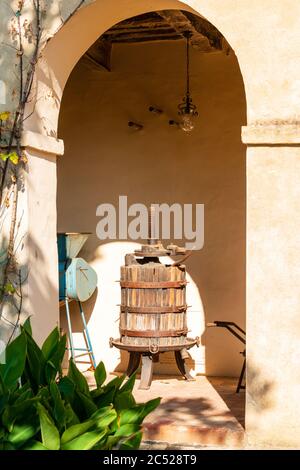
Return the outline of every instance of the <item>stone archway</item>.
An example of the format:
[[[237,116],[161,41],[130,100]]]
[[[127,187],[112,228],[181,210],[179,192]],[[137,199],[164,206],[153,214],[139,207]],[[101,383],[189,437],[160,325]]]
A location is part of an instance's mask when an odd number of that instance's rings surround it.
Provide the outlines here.
[[[190,336],[201,336],[201,346],[193,350],[191,365],[196,374],[239,377],[243,361],[239,353],[240,346],[235,337],[220,329],[206,329],[206,324],[218,320],[235,322],[245,329],[245,230],[246,170],[245,147],[241,144],[240,130],[246,119],[244,87],[237,60],[233,52],[229,52],[224,39],[208,22],[177,10],[166,10],[131,17],[107,30],[81,58],[74,68],[66,84],[61,105],[58,134],[65,142],[65,155],[57,163],[57,198],[58,232],[71,231],[86,231],[92,233],[86,245],[84,254],[93,264],[99,279],[99,294],[91,309],[87,304],[95,349],[96,360],[103,360],[111,370],[125,370],[127,357],[125,353],[120,365],[118,350],[109,348],[107,337],[118,337],[119,308],[116,301],[119,297],[119,286],[115,282],[126,253],[134,250],[124,242],[111,240],[110,248],[96,236],[95,229],[98,219],[95,215],[96,207],[103,202],[112,202],[118,211],[118,195],[127,195],[129,204],[139,201],[148,206],[151,202],[205,204],[205,240],[203,249],[194,253],[187,264],[187,270],[193,281],[188,283],[188,324]],[[194,131],[189,136],[176,127],[168,125],[169,119],[177,119],[177,105],[182,98],[185,73],[184,61],[185,41],[182,35],[171,40],[176,28],[183,27],[192,28],[191,67],[191,87],[194,103],[199,107],[199,114]],[[172,353],[163,355],[155,368],[156,373],[177,374],[174,358]],[[138,119],[144,126],[143,132],[133,132],[127,125],[129,119]],[[214,47],[197,31],[205,29],[214,35]],[[163,112],[156,116],[147,109],[154,102]],[[173,29],[165,21],[166,17],[173,20]],[[106,334],[98,336],[104,323]]]
[[[296,65],[300,42],[298,23],[293,18],[298,18],[300,11],[299,2],[290,1],[288,12],[284,5],[275,5],[271,15],[269,2],[256,1],[246,6],[244,2],[211,0],[195,0],[183,1],[163,0],[154,8],[169,9],[187,9],[205,17],[221,31],[234,49],[240,65],[246,89],[248,124],[243,130],[243,142],[248,145],[247,158],[247,293],[248,381],[246,423],[249,441],[254,445],[298,446],[300,433],[299,376],[296,372],[300,350],[297,330],[300,301],[295,289],[299,282],[298,272],[300,245],[296,232],[300,224],[299,187],[300,162],[299,97],[295,89],[299,72]],[[29,297],[28,310],[36,315],[35,323],[41,337],[45,335],[45,325],[52,326],[58,319],[56,232],[56,155],[63,155],[63,142],[57,140],[57,124],[61,98],[66,81],[74,65],[82,54],[104,30],[122,19],[151,10],[154,6],[152,1],[120,0],[116,11],[113,2],[98,0],[80,11],[58,32],[53,31],[54,37],[47,45],[40,60],[37,75],[38,98],[31,118],[27,120],[23,143],[30,157],[30,172],[28,176],[27,213],[30,275],[28,281]],[[277,30],[278,26],[289,33],[282,42]],[[86,31],[81,30],[83,23],[90,25]],[[34,276],[34,270],[39,272],[40,276]]]
[[[125,0],[118,3],[118,8],[114,7],[111,2],[105,2],[99,0],[81,9],[69,22],[56,32],[45,48],[38,64],[36,78],[36,99],[32,113],[29,109],[29,117],[25,124],[24,144],[32,154],[32,169],[29,178],[34,177],[34,161],[37,166],[36,170],[40,176],[40,187],[44,189],[49,211],[48,223],[49,243],[47,250],[43,250],[38,240],[46,237],[46,231],[44,226],[42,238],[38,231],[35,223],[39,217],[36,209],[29,212],[32,216],[29,221],[32,246],[36,246],[41,254],[37,257],[47,269],[43,269],[47,278],[44,283],[51,291],[55,292],[57,288],[57,280],[56,247],[53,243],[53,235],[56,230],[56,207],[50,203],[55,199],[56,189],[56,176],[55,171],[56,157],[63,154],[63,142],[57,138],[58,119],[63,91],[71,71],[81,56],[95,41],[99,36],[111,26],[123,19],[153,10],[153,3],[149,0],[138,2]],[[172,9],[183,9],[201,15],[200,9],[204,11],[204,15],[213,23],[221,19],[216,7],[206,9],[199,1],[199,11],[190,7],[187,2],[181,2],[177,0],[162,0],[154,7],[161,10]],[[44,307],[45,299],[49,309],[49,327],[58,320],[58,306],[54,295],[46,295],[42,292],[40,296],[35,295],[34,305],[29,306],[31,311],[38,312]],[[43,337],[45,328],[45,322],[36,313],[36,322],[39,336]],[[36,287],[42,280],[37,280],[29,275],[29,291],[42,291]],[[32,200],[34,204],[39,189],[35,185],[32,189]],[[39,151],[45,156],[42,160],[38,158]],[[231,27],[232,33],[232,38],[235,39],[235,29]],[[83,24],[89,24],[88,28],[82,29]],[[63,62],[60,57],[65,57]],[[36,151],[36,159],[33,159]]]
[[[40,283],[47,282],[51,289],[52,294],[45,297],[43,293],[37,295],[39,291],[36,276],[30,274],[29,283],[29,289],[35,294],[30,296],[31,310],[36,312],[34,324],[38,336],[42,337],[58,319],[58,307],[56,291],[57,285],[56,243],[53,236],[56,231],[56,208],[51,205],[56,191],[56,177],[55,173],[56,157],[63,154],[63,142],[57,139],[57,125],[61,101],[66,82],[74,66],[85,51],[101,34],[118,21],[153,9],[151,2],[139,3],[138,8],[135,2],[124,2],[124,11],[119,7],[117,12],[111,6],[107,6],[107,12],[102,6],[100,10],[102,14],[101,21],[95,25],[96,13],[95,9],[100,8],[100,1],[85,8],[71,19],[69,23],[60,30],[48,44],[41,58],[37,72],[37,100],[33,114],[26,122],[27,131],[24,137],[28,139],[27,146],[31,155],[31,163],[33,171],[35,166],[40,178],[42,177],[40,188],[33,187],[30,195],[34,204],[37,196],[40,200],[42,195],[37,193],[43,188],[43,197],[48,200],[47,234],[44,226],[43,229],[44,243],[47,242],[47,249],[42,253],[43,245],[36,241],[40,239],[36,225],[38,212],[33,210],[30,225],[34,226],[34,230],[30,230],[33,241],[30,254],[32,254],[33,246],[39,244],[40,252],[35,261],[35,266],[40,261],[47,280],[38,279]],[[181,2],[170,0],[160,2],[160,9],[185,9],[193,11]],[[79,30],[82,24],[93,24],[80,38]],[[47,323],[38,312],[45,307],[48,314]],[[57,49],[63,57],[67,58],[63,63],[57,55]],[[238,79],[242,82],[237,63],[236,65]],[[47,157],[40,158],[38,153],[47,153]],[[31,172],[29,177],[33,179],[34,172]],[[43,203],[43,215],[45,215],[45,207]],[[50,152],[53,156],[49,157]]]

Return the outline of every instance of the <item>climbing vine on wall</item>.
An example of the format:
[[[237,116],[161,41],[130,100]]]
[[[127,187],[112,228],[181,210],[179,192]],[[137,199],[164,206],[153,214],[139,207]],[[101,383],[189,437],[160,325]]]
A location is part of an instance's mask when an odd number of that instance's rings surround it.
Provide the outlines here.
[[[23,241],[18,240],[18,235],[23,215],[18,213],[19,192],[24,190],[24,171],[28,171],[28,159],[22,147],[22,137],[25,120],[29,117],[25,115],[27,105],[29,101],[34,103],[35,95],[34,82],[36,67],[45,39],[43,33],[43,29],[48,13],[47,0],[21,0],[16,2],[16,8],[12,13],[10,28],[11,44],[5,46],[15,49],[15,64],[17,80],[17,87],[12,91],[16,109],[9,111],[0,112],[0,229],[2,233],[0,249],[0,320],[10,327],[8,342],[12,340],[18,327],[23,309],[23,296],[22,287],[26,281],[27,273],[26,267],[22,266],[18,259],[18,250]],[[80,0],[77,5],[63,22],[68,21],[87,0]],[[25,11],[29,3],[32,14],[30,21]],[[7,233],[7,237],[3,237],[3,233]]]

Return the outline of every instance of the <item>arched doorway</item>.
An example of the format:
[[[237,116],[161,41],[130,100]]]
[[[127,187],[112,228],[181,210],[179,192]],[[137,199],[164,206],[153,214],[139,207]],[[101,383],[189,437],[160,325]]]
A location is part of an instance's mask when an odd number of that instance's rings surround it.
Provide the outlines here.
[[[194,290],[189,285],[189,325],[194,336],[203,336],[206,323],[221,320],[233,321],[245,328],[245,150],[240,141],[240,128],[245,122],[245,104],[243,83],[235,55],[218,48],[210,47],[210,43],[200,44],[191,49],[191,86],[194,102],[198,104],[199,112],[195,130],[189,136],[168,121],[177,118],[177,108],[185,89],[185,40],[170,29],[156,12],[125,20],[107,31],[82,57],[72,72],[65,89],[60,114],[59,135],[65,142],[65,155],[58,163],[58,231],[93,232],[86,246],[86,255],[93,263],[99,275],[99,294],[91,314],[91,322],[98,360],[103,359],[113,369],[120,369],[118,351],[109,349],[108,338],[118,336],[118,318],[119,286],[114,282],[119,276],[119,267],[123,262],[125,254],[133,250],[126,243],[102,242],[96,236],[96,209],[99,204],[108,202],[117,207],[120,194],[128,196],[128,205],[138,202],[148,205],[152,202],[174,204],[203,203],[205,207],[205,241],[203,250],[194,253],[186,265],[194,284]],[[233,337],[221,330],[210,330],[204,335],[200,351],[194,351],[196,372],[222,376],[238,376],[243,359],[238,354],[240,346]],[[163,355],[161,366],[156,368],[162,373],[175,373],[174,361],[171,355]],[[189,17],[170,10],[162,13],[175,20],[178,30],[182,21],[190,22]],[[139,121],[144,127],[140,132],[128,128],[128,121]],[[164,111],[158,116],[148,111],[151,104]],[[101,55],[103,40],[110,58]],[[97,335],[102,324],[106,324],[106,334]]]
[[[33,130],[56,136],[58,115],[61,111],[60,134],[65,139],[66,153],[59,165],[58,204],[59,230],[90,231],[92,217],[95,224],[95,207],[102,202],[114,202],[111,197],[131,191],[132,202],[150,202],[154,198],[169,202],[201,202],[207,206],[209,216],[206,221],[205,250],[191,258],[190,273],[204,306],[205,316],[202,311],[201,327],[196,323],[200,336],[204,331],[205,322],[220,319],[234,320],[243,325],[245,318],[245,157],[240,138],[240,128],[245,122],[245,100],[242,76],[235,55],[215,52],[197,57],[197,50],[192,50],[194,99],[199,106],[200,114],[197,130],[190,140],[176,129],[168,126],[168,119],[155,120],[148,112],[148,106],[154,104],[163,108],[166,117],[176,117],[176,106],[184,92],[183,41],[164,43],[163,47],[157,43],[134,46],[127,46],[126,55],[121,54],[126,45],[120,44],[114,58],[119,78],[109,72],[100,73],[82,60],[75,67],[66,87],[62,108],[61,97],[72,68],[95,40],[96,32],[105,32],[121,20],[128,18],[128,11],[121,6],[117,12],[107,8],[107,17],[102,11],[101,26],[95,24],[82,40],[76,36],[79,18],[74,17],[72,28],[67,25],[49,43],[39,72],[43,85],[40,91],[49,87],[54,105],[47,108],[46,119],[40,120],[43,104],[37,103],[36,111],[27,124]],[[238,373],[241,363],[234,342],[219,331],[205,336],[201,353],[198,357],[197,372],[221,375]],[[164,158],[157,184],[150,192],[150,182],[155,177],[153,164],[149,164],[147,192],[143,184],[134,186],[134,181],[143,181],[144,170],[139,156],[146,151],[156,155],[163,152]],[[138,110],[141,121],[147,121],[149,133],[130,134],[126,125],[128,119],[134,119]],[[111,265],[110,246],[97,252],[95,238],[88,247],[87,256],[96,263],[107,256]],[[56,49],[61,42],[70,53],[63,64],[57,64]],[[131,159],[126,163],[113,138],[115,130],[121,139],[121,147]],[[107,141],[102,140],[101,156],[97,152],[98,123]],[[149,4],[138,10],[131,4],[130,13],[136,16],[152,9]],[[183,3],[175,2],[162,2],[162,8],[180,9]],[[81,21],[88,21],[87,10],[100,7],[96,4],[83,10]],[[100,345],[101,359],[108,340],[108,331]],[[158,70],[156,87],[153,87],[153,65]],[[196,299],[197,309],[190,314],[200,314],[201,303]],[[101,199],[98,200],[95,188],[101,186]],[[123,81],[131,69],[133,80]],[[96,327],[101,325],[101,318],[94,317]],[[171,64],[176,72],[172,75],[166,63]],[[87,201],[93,208],[91,212],[85,211]],[[91,167],[83,156],[89,154]],[[84,85],[87,78],[94,87]],[[106,108],[105,116],[96,113]],[[71,205],[76,190],[76,204]],[[166,361],[165,368],[170,370],[170,363]],[[114,264],[118,267],[122,257]],[[157,187],[161,190],[158,198]]]

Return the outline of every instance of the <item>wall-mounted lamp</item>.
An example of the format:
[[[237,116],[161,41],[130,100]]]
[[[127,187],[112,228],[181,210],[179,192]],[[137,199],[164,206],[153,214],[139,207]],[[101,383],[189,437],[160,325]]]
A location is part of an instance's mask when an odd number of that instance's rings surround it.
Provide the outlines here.
[[[177,121],[173,120],[169,120],[169,125],[177,127],[180,127],[180,123]]]
[[[162,114],[163,112],[164,111],[160,109],[153,106],[151,106],[148,108],[151,113],[158,114]]]
[[[144,126],[141,124],[131,121],[129,121],[128,124],[129,127],[135,130],[142,130]]]

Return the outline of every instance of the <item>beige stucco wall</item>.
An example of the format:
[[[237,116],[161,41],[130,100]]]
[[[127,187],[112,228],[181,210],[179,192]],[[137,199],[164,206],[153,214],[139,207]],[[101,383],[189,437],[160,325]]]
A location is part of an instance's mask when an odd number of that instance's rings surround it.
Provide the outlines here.
[[[247,350],[251,359],[248,363],[248,380],[253,385],[248,389],[247,404],[247,426],[251,433],[250,442],[254,443],[258,441],[268,445],[273,442],[300,448],[299,429],[299,412],[300,374],[298,366],[300,358],[299,343],[300,320],[299,315],[300,302],[299,295],[299,263],[300,241],[299,229],[300,199],[300,148],[288,147],[253,148],[249,149],[247,159],[248,205],[247,217],[248,235],[247,301],[249,314],[247,320],[248,345]]]
[[[299,256],[297,249],[295,224],[298,214],[297,170],[299,157],[299,96],[300,4],[298,0],[275,1],[271,0],[191,0],[187,1],[159,0],[155,3],[151,0],[118,0],[117,4],[108,0],[97,0],[85,8],[56,33],[61,24],[59,6],[63,7],[63,17],[68,7],[74,5],[73,0],[50,1],[53,8],[51,23],[45,38],[55,35],[48,44],[39,62],[37,78],[34,89],[37,93],[37,100],[32,117],[26,121],[26,129],[36,132],[32,153],[39,157],[46,137],[48,154],[56,155],[59,144],[55,139],[61,100],[64,87],[73,67],[84,52],[105,30],[121,19],[158,8],[190,8],[205,17],[220,29],[235,51],[240,65],[246,90],[248,127],[243,131],[244,141],[248,146],[247,172],[249,176],[247,190],[247,210],[249,215],[247,223],[247,286],[248,388],[246,417],[248,438],[253,445],[285,446],[299,447],[300,431],[300,409],[297,395],[299,380],[293,360],[299,356],[300,348],[295,333],[300,307],[297,287]],[[8,72],[14,62],[14,52],[4,44],[10,41],[7,32],[11,13],[5,2],[1,2],[1,80],[5,80],[9,94],[14,86],[13,73]],[[267,408],[263,393],[257,393],[257,379],[250,372],[255,369],[262,373],[262,377],[273,381]],[[57,289],[57,277],[55,273],[56,257],[48,257],[43,270],[39,272],[41,283],[51,272],[51,284]],[[50,170],[48,179],[49,191],[35,195],[29,204],[34,205],[37,199],[44,205],[56,181]],[[51,224],[41,248],[41,256],[56,245]],[[38,218],[32,217],[28,229],[33,238],[39,233]],[[45,304],[43,336],[49,331],[49,304]],[[39,301],[31,297],[29,304],[32,313],[40,316]],[[45,204],[44,216],[52,214],[54,209]],[[52,166],[51,161],[42,169],[44,177]],[[284,328],[274,328],[282,321],[284,300]],[[265,173],[270,173],[270,184],[265,184]],[[263,217],[266,207],[273,216]],[[273,246],[281,253],[276,259]],[[276,269],[272,270],[273,266],[270,260],[276,260]],[[280,344],[281,354],[273,347]],[[58,308],[54,309],[54,317],[58,318]],[[282,176],[285,176],[286,184],[282,185]],[[274,184],[278,191],[274,198]]]
[[[92,312],[89,325],[98,360],[103,359],[110,370],[119,365],[119,352],[108,347],[109,336],[119,337],[118,325],[120,290],[115,280],[119,278],[119,267],[124,261],[124,254],[133,250],[124,242],[104,244],[95,235],[97,220],[96,207],[103,202],[113,203],[118,208],[118,195],[128,195],[128,205],[135,203],[203,203],[205,207],[205,244],[203,250],[194,253],[187,264],[191,281],[188,287],[189,325],[193,336],[202,336],[207,322],[218,320],[234,321],[245,327],[245,148],[240,139],[241,125],[245,123],[245,99],[242,79],[235,56],[220,53],[204,54],[191,50],[191,79],[192,95],[200,114],[194,131],[190,136],[168,124],[169,119],[177,119],[177,104],[181,101],[185,88],[185,74],[184,65],[185,43],[181,41],[132,45],[114,45],[112,55],[112,71],[108,72],[83,59],[75,68],[65,90],[60,117],[59,135],[65,142],[65,154],[58,162],[58,231],[87,231],[93,233],[83,252],[97,270],[99,279],[97,301],[91,303]],[[195,372],[217,375],[238,375],[243,361],[239,353],[243,346],[225,330],[211,328],[202,338],[202,346],[192,351]],[[155,367],[158,372],[171,373],[175,370],[173,355],[165,355],[161,357],[163,366]],[[136,120],[144,124],[144,129],[138,132],[128,128],[128,120]],[[151,104],[165,110],[161,116],[154,115],[147,110]]]

